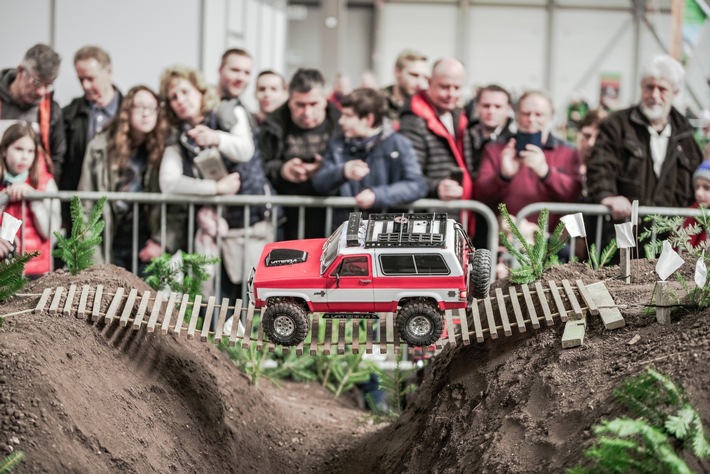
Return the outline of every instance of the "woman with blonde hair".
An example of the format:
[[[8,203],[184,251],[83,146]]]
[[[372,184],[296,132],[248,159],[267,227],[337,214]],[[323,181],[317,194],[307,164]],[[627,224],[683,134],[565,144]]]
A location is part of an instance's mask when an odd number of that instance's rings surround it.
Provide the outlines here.
[[[165,115],[160,106],[157,94],[147,86],[139,85],[129,89],[123,100],[117,116],[106,129],[91,140],[88,144],[78,189],[82,191],[127,192],[159,192],[158,173],[165,147],[168,127]],[[133,204],[123,201],[111,202],[111,211],[108,215],[106,225],[110,232],[106,237],[108,241],[105,246],[109,251],[108,256],[97,252],[97,257],[127,269],[134,269],[141,275],[147,263],[161,254],[160,235],[159,206],[142,205],[139,209],[138,241],[139,253],[133,256],[132,234],[129,230],[133,228]]]
[[[174,126],[173,135],[164,154],[160,172],[160,187],[162,192],[205,196],[242,194],[264,195],[268,189],[260,158],[255,153],[250,123],[243,108],[231,106],[228,101],[219,103],[215,90],[207,85],[202,75],[196,70],[182,66],[174,66],[165,70],[161,76],[160,89],[170,121]],[[244,229],[244,206],[228,206],[222,219],[218,219],[215,210],[204,205],[197,213],[198,234],[195,239],[197,252],[209,254],[222,254],[223,295],[234,297],[241,293],[244,266],[243,259],[253,257],[244,254],[243,247],[236,248],[232,243],[238,240],[234,234]],[[265,206],[251,206],[249,227],[252,239],[259,235],[261,227],[267,228],[265,221],[267,214]],[[170,219],[182,227],[186,238],[186,226],[182,224],[185,213],[175,211]],[[216,249],[217,234],[221,236],[222,248]],[[257,254],[261,251],[248,252]]]

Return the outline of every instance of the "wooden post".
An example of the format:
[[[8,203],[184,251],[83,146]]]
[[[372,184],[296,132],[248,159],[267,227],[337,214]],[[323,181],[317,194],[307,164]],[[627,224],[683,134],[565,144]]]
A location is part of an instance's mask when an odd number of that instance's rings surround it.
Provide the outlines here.
[[[658,323],[665,325],[670,324],[671,320],[671,308],[668,306],[670,303],[669,282],[665,281],[656,282],[654,291],[654,295],[656,307],[656,318]]]
[[[620,248],[620,268],[622,280],[629,285],[631,282],[631,266],[630,262],[631,252],[631,248]]]

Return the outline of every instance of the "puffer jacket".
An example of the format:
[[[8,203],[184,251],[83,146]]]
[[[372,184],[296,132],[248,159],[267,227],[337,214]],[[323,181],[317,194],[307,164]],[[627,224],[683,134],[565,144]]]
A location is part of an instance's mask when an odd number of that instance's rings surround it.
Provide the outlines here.
[[[641,112],[638,106],[612,113],[600,126],[600,132],[593,151],[587,165],[587,181],[589,188],[589,194],[594,202],[599,202],[607,196],[624,196],[631,201],[638,200],[641,206],[687,207],[694,202],[693,173],[703,160],[702,152],[693,137],[693,131],[688,121],[676,109],[672,109],[670,114],[671,134],[668,143],[666,155],[659,178],[654,172],[650,144],[649,122]]]
[[[428,198],[438,198],[437,189],[441,180],[449,177],[453,167],[458,167],[464,170],[463,186],[464,192],[462,199],[471,199],[473,190],[473,182],[471,174],[473,167],[471,144],[467,136],[467,129],[468,121],[462,109],[457,109],[452,112],[456,137],[452,137],[438,117],[434,108],[427,96],[425,91],[421,91],[409,100],[401,110],[399,132],[411,141],[419,163],[428,185]]]
[[[411,144],[407,138],[388,127],[372,139],[364,149],[345,139],[344,135],[340,134],[331,139],[324,157],[323,164],[313,178],[314,187],[319,194],[328,195],[337,193],[341,196],[355,196],[365,189],[371,189],[376,197],[373,208],[380,210],[426,197],[426,184]],[[345,162],[360,159],[366,162],[371,172],[360,181],[348,181],[344,175]]]

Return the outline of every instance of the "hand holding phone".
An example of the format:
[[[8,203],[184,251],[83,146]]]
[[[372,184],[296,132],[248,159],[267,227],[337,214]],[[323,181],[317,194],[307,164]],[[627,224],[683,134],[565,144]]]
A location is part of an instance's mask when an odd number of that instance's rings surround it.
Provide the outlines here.
[[[450,179],[456,182],[460,185],[462,185],[464,176],[464,171],[462,168],[458,167],[452,167],[450,171],[449,179]]]
[[[526,150],[527,145],[530,144],[534,145],[542,149],[542,132],[538,131],[533,133],[520,131],[515,135],[516,143],[516,156],[519,157],[521,152]]]

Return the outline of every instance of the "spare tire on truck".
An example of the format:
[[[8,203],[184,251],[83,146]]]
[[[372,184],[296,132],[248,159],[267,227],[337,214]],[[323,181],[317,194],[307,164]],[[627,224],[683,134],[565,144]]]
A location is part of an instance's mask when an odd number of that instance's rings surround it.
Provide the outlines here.
[[[470,290],[474,298],[478,299],[488,297],[489,295],[491,280],[491,252],[487,249],[476,249],[470,261],[471,268],[470,271]]]

